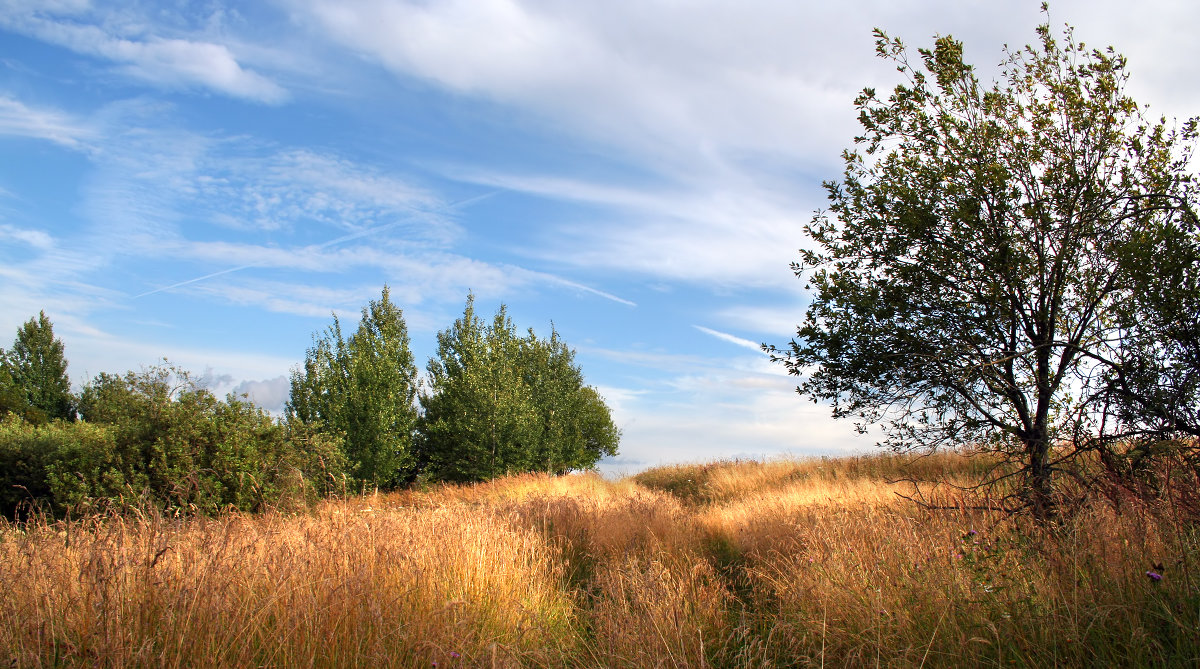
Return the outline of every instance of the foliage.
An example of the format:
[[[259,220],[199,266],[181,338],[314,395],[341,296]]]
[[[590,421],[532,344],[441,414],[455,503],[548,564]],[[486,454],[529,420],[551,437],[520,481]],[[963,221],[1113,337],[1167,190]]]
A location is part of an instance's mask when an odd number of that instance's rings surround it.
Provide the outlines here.
[[[538,339],[532,329],[519,342],[518,366],[531,403],[537,417],[535,433],[526,444],[529,451],[526,470],[561,474],[572,469],[590,468],[602,457],[616,455],[619,439],[619,431],[612,421],[609,409],[596,389],[585,384],[581,368],[574,361],[575,352],[561,340],[557,331],[552,326],[550,338]]]
[[[1118,322],[1127,337],[1106,377],[1112,388],[1121,430],[1114,436],[1148,442],[1184,438],[1200,439],[1200,263],[1200,230],[1194,217],[1177,222],[1148,226],[1130,247],[1123,261],[1132,285],[1128,298],[1118,305]]]
[[[473,294],[467,300],[463,315],[448,329],[439,333],[437,356],[428,362],[429,391],[421,395],[420,448],[427,478],[456,481],[481,481],[509,472],[534,471],[560,472],[591,467],[602,457],[616,453],[619,434],[600,395],[584,383],[581,370],[574,362],[574,352],[553,332],[548,340],[538,339],[531,329],[526,337],[519,337],[503,304],[488,327],[475,315]]]
[[[1049,507],[1055,476],[1080,451],[1102,443],[1088,436],[1127,433],[1148,405],[1129,401],[1157,396],[1164,372],[1178,372],[1185,386],[1175,395],[1195,416],[1195,274],[1193,188],[1187,169],[1196,132],[1195,120],[1177,129],[1144,120],[1136,103],[1125,94],[1126,60],[1112,50],[1088,50],[1068,29],[1060,43],[1043,24],[1037,45],[1006,53],[1000,80],[989,88],[981,86],[958,41],[943,36],[912,65],[902,43],[877,31],[877,54],[895,63],[906,80],[884,101],[868,87],[856,101],[864,133],[845,154],[842,180],[824,184],[831,204],[805,228],[817,245],[792,266],[816,294],[787,351],[773,351],[792,374],[804,376],[798,390],[816,401],[831,401],[835,417],[853,417],[862,431],[872,424],[883,426],[886,445],[901,449],[974,444],[1023,463],[1023,502],[1043,511]],[[1153,343],[1165,331],[1187,346]],[[1190,243],[1172,245],[1168,242],[1191,229]],[[1169,274],[1181,268],[1192,283],[1180,283]],[[1146,287],[1172,286],[1160,299]],[[1146,258],[1149,247],[1166,257]]]
[[[307,426],[321,433],[341,436],[352,476],[361,486],[387,488],[411,480],[416,474],[417,464],[412,446],[412,435],[416,419],[417,373],[402,312],[390,300],[388,287],[384,286],[380,300],[373,300],[363,310],[358,329],[348,340],[344,338],[336,314],[332,326],[309,348],[303,368],[294,371],[291,380],[291,395],[287,408],[289,422]]]
[[[85,502],[126,504],[147,503],[159,507],[211,512],[230,507],[249,510],[331,493],[343,470],[338,441],[278,425],[263,411],[242,398],[231,396],[222,401],[192,382],[188,374],[167,364],[120,376],[103,373],[84,386],[79,406],[86,423],[38,427],[25,423],[8,423],[0,448],[6,458],[27,464],[21,471],[35,485],[23,484],[34,499],[46,499],[56,514]],[[5,469],[9,476],[18,471]]]
[[[12,414],[30,420],[44,420],[44,416],[38,416],[33,414],[25,399],[24,395],[12,379],[6,365],[4,364],[5,354],[0,348],[0,417]]]
[[[513,324],[502,306],[489,328],[474,313],[474,295],[468,297],[464,313],[449,329],[438,333],[437,359],[430,359],[427,369],[429,390],[421,394],[420,446],[428,478],[456,481],[486,480],[510,468],[523,470],[528,466],[526,446],[530,444],[538,427],[536,415],[516,361],[520,348]]]
[[[47,504],[51,513],[59,515],[92,499],[116,498],[130,491],[121,471],[115,465],[116,447],[113,432],[108,426],[79,422],[71,423],[59,421],[38,425],[11,415],[0,421],[0,514],[12,518]]]
[[[0,349],[0,415],[11,412],[22,416],[28,420],[39,423],[57,419],[74,420],[76,414],[68,375],[63,343],[54,336],[52,324],[43,311],[20,327],[13,345],[7,353]]]

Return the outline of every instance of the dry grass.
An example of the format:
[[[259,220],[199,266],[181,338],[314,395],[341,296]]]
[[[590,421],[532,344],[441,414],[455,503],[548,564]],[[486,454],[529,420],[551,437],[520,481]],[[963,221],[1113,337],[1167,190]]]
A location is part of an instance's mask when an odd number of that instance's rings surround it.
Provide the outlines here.
[[[304,514],[231,515],[216,519],[169,519],[151,514],[0,528],[0,658],[16,666],[433,666],[725,667],[881,665],[898,666],[1141,664],[1186,664],[1197,660],[1200,605],[1196,575],[1200,532],[1148,505],[1091,506],[1049,531],[989,512],[923,510],[894,494],[910,484],[885,482],[904,473],[968,477],[980,466],[952,455],[906,463],[894,458],[723,463],[663,468],[614,483],[593,475],[558,477],[523,475],[476,486],[444,487],[326,502]],[[1159,562],[1166,568],[1159,582],[1145,575]]]

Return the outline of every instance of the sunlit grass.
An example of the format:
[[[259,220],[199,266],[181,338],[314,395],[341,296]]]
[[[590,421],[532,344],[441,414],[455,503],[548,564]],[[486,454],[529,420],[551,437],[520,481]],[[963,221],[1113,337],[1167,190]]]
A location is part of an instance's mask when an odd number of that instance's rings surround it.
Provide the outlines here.
[[[129,515],[0,527],[0,659],[16,666],[433,666],[723,667],[886,665],[890,666],[1194,664],[1200,647],[1199,534],[1188,521],[1152,504],[1092,504],[1049,530],[987,510],[924,510],[898,494],[913,491],[904,478],[956,477],[967,483],[981,468],[978,461],[947,455],[912,461],[885,456],[847,459],[719,463],[662,468],[613,483],[595,475],[516,476],[471,486],[444,486],[325,502],[305,512],[184,519]]]

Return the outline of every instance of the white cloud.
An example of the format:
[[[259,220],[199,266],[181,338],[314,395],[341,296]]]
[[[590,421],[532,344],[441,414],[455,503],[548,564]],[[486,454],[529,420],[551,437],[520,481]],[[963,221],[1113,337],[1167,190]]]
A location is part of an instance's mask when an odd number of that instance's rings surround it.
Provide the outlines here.
[[[384,64],[401,72],[413,71],[459,90],[495,92],[535,91],[570,76],[571,70],[589,58],[590,44],[586,33],[575,31],[571,25],[508,0],[460,0],[424,5],[369,1],[363,2],[313,2],[307,8],[334,36],[356,49],[380,59]]]
[[[290,382],[287,376],[281,375],[270,379],[243,381],[234,387],[230,392],[236,395],[246,394],[250,401],[276,415],[282,414],[285,404],[290,398]]]
[[[274,312],[323,317],[333,308],[361,304],[363,291],[356,287],[319,290],[308,280],[296,280],[287,273],[301,272],[348,276],[364,268],[377,271],[403,304],[458,303],[469,289],[483,297],[511,295],[518,288],[553,287],[633,306],[633,301],[570,278],[504,263],[483,261],[447,250],[465,234],[456,221],[462,210],[495,193],[487,192],[447,202],[405,176],[328,153],[279,147],[235,137],[221,138],[143,124],[162,121],[170,109],[142,101],[119,103],[97,114],[111,134],[96,141],[91,157],[96,169],[85,185],[83,210],[91,228],[74,235],[65,248],[50,248],[45,237],[7,226],[0,234],[38,242],[43,253],[11,269],[41,288],[136,258],[174,261],[141,275],[142,284],[130,292],[139,298],[167,291],[185,290],[229,304],[258,306]],[[208,240],[217,225],[232,231]],[[45,300],[46,290],[33,291]]]
[[[330,288],[317,285],[272,281],[250,280],[235,283],[207,284],[196,285],[190,292],[212,298],[223,303],[241,306],[251,306],[273,312],[320,318],[326,318],[333,312],[355,303],[361,298],[362,290],[350,288]]]
[[[346,274],[363,269],[374,269],[389,286],[394,300],[406,306],[421,325],[426,325],[426,312],[414,308],[458,303],[469,290],[482,299],[500,299],[517,293],[555,287],[636,307],[630,300],[561,277],[512,265],[486,262],[456,254],[427,249],[407,250],[385,246],[357,246],[334,250],[303,248],[294,250],[222,243],[197,242],[180,244],[169,252],[177,257],[213,263],[255,258],[252,264],[238,265],[149,290],[137,298],[167,291],[185,291],[228,303],[263,308],[269,311],[306,316],[326,316],[332,311],[360,305],[379,288],[367,285],[333,289],[306,282],[266,279],[255,276],[240,278],[231,275],[245,269],[281,269]]]
[[[715,317],[721,322],[729,326],[763,335],[765,343],[779,345],[794,337],[799,324],[803,321],[806,303],[800,300],[784,298],[776,305],[770,306],[743,304],[733,304],[717,311]],[[802,284],[797,280],[794,287],[798,293]]]
[[[0,263],[0,277],[3,281],[4,290],[0,290],[0,334],[14,331],[19,324],[44,309],[52,318],[58,332],[60,326],[87,335],[96,335],[99,331],[88,322],[89,316],[97,311],[112,308],[121,298],[120,292],[84,280],[91,260],[87,253],[61,248],[62,241],[51,239],[47,246],[30,246],[30,254],[22,254],[8,263]],[[40,242],[46,241],[35,232],[33,236]]]
[[[636,303],[632,301],[611,293],[586,285],[547,273],[539,272],[531,272],[531,277],[537,280],[543,280],[550,284],[565,287],[575,291],[598,297],[631,307],[637,307]]]
[[[45,139],[70,148],[80,148],[86,140],[92,137],[93,132],[82,123],[69,115],[57,110],[31,107],[9,96],[0,95],[0,135],[7,135]]]
[[[886,90],[896,74],[873,57],[870,28],[876,24],[920,47],[935,33],[955,33],[987,74],[1003,43],[1028,43],[1039,18],[1034,1],[1020,7],[981,0],[934,0],[918,5],[880,0],[821,4],[771,1],[550,2],[546,0],[276,0],[292,11],[282,19],[266,4],[247,22],[212,5],[95,6],[83,0],[0,0],[0,27],[77,52],[74,75],[88,78],[80,104],[109,94],[109,104],[88,120],[0,92],[0,134],[41,139],[85,152],[95,169],[76,185],[84,198],[71,209],[91,226],[53,234],[0,224],[0,240],[19,249],[18,261],[0,266],[0,332],[45,308],[67,340],[74,370],[117,371],[151,363],[162,354],[191,369],[208,369],[228,387],[262,390],[264,404],[278,400],[291,359],[168,346],[149,339],[125,344],[101,331],[99,313],[129,315],[129,322],[175,321],[172,309],[200,311],[214,304],[328,320],[329,311],[352,315],[387,280],[412,329],[432,333],[469,288],[488,301],[548,290],[633,305],[615,286],[652,285],[675,292],[683,323],[749,351],[758,343],[729,332],[784,341],[804,315],[800,286],[787,267],[803,240],[802,226],[823,202],[817,182],[838,175],[840,153],[856,131],[852,98],[866,84]],[[699,459],[730,453],[857,448],[852,427],[794,395],[794,381],[759,353],[723,360],[705,359],[659,333],[646,333],[646,349],[617,350],[612,331],[597,331],[595,347],[579,353],[635,374],[607,377],[603,389],[626,432],[625,453],[642,460]],[[145,97],[113,102],[128,89],[109,87],[114,73],[161,88],[195,90],[263,103],[283,103],[292,89],[319,99],[318,118],[366,125],[391,112],[378,101],[401,99],[364,59],[390,73],[453,116],[441,125],[394,110],[397,122],[414,124],[367,151],[410,150],[404,164],[452,163],[423,181],[380,164],[347,159],[376,138],[314,127],[311,140],[226,136],[210,128],[242,126],[265,136],[293,138],[306,121],[272,109],[246,123],[205,113],[204,131],[169,130],[196,121],[196,115]],[[1200,90],[1192,86],[1200,45],[1179,27],[1197,23],[1188,3],[1144,5],[1056,0],[1052,22],[1074,21],[1090,43],[1114,43],[1129,55],[1139,101],[1194,107]],[[496,238],[469,228],[459,211],[490,192],[458,201],[433,189],[440,175],[468,183],[534,196],[522,215],[522,267],[484,245]],[[457,123],[475,123],[469,149],[438,133]],[[19,80],[32,87],[52,69],[20,63]],[[154,293],[166,287],[181,299],[130,300],[126,293]],[[636,317],[666,304],[641,291]],[[277,117],[297,126],[265,129]],[[298,23],[315,29],[297,36]]]
[[[225,46],[177,39],[153,39],[143,42],[120,39],[103,38],[91,44],[74,42],[74,46],[125,64],[121,71],[152,83],[169,86],[202,86],[224,94],[263,103],[276,104],[286,101],[289,96],[284,89],[269,79],[255,72],[243,69]],[[79,35],[70,35],[68,41]]]
[[[175,130],[163,130],[138,125],[164,110],[143,105],[120,105],[103,113],[106,125],[123,129],[100,142],[93,158],[96,170],[84,187],[84,211],[93,224],[86,243],[93,260],[102,264],[120,257],[180,258],[201,263],[193,276],[148,279],[145,293],[251,267],[272,267],[332,272],[344,264],[358,266],[353,254],[344,251],[352,242],[377,248],[382,237],[408,245],[440,247],[462,234],[453,219],[455,203],[446,204],[407,177],[325,153],[253,143],[243,138],[222,138]],[[233,230],[211,241],[189,239],[219,227]],[[269,233],[268,243],[245,243],[248,235],[259,241]]]
[[[681,375],[701,367],[706,367],[712,364],[708,359],[698,355],[670,352],[658,349],[652,350],[641,350],[633,348],[617,349],[584,344],[576,347],[579,353],[603,359],[612,363],[641,367],[661,372]]]
[[[55,242],[52,237],[42,230],[37,230],[21,228],[7,224],[0,224],[0,240],[9,239],[23,244],[40,251],[44,251],[52,248]]]
[[[806,6],[759,2],[750,4],[700,3],[681,12],[678,3],[548,3],[511,0],[458,0],[433,4],[374,0],[343,1],[311,0],[292,3],[338,43],[376,60],[398,74],[426,79],[456,92],[478,95],[521,107],[599,139],[684,168],[702,157],[705,163],[721,163],[730,151],[766,152],[811,147],[812,135],[803,128],[822,117],[812,111],[848,101],[859,84],[842,81],[812,64],[817,51],[802,30],[823,12]],[[869,31],[862,35],[869,60]],[[847,107],[844,117],[850,123],[854,116]]]
[[[615,421],[623,432],[618,463],[607,468],[635,468],[663,463],[704,461],[738,454],[751,457],[765,457],[785,453],[802,455],[850,453],[871,450],[879,435],[858,435],[851,422],[830,420],[830,407],[809,402],[795,394],[795,380],[760,357],[701,360],[690,370],[667,380],[664,384],[630,391],[604,386],[602,393],[609,401]]]
[[[574,226],[560,222],[542,236],[540,249],[527,251],[531,256],[576,267],[630,271],[658,278],[728,286],[790,288],[795,281],[788,267],[800,246],[806,243],[802,228],[811,215],[811,207],[793,194],[735,182],[702,182],[676,186],[631,186],[556,176],[505,174],[474,169],[444,168],[447,175],[461,181],[510,190],[554,200],[586,204],[599,211]]]
[[[132,25],[114,26],[81,23],[79,19],[95,19],[89,6],[83,3],[40,4],[10,1],[6,10],[0,12],[0,26],[88,55],[112,61],[124,74],[153,84],[170,88],[202,87],[225,95],[261,103],[276,104],[286,101],[289,96],[286,90],[263,75],[243,67],[226,45],[216,43],[151,35],[125,36],[111,32],[115,27],[146,31],[146,23],[140,20]]]

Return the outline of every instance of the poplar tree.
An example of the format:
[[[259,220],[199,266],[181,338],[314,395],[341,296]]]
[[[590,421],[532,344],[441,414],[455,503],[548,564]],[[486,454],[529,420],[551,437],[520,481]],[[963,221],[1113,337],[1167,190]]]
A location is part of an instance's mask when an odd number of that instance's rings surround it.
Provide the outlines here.
[[[7,353],[0,349],[0,407],[19,414],[34,422],[43,422],[56,419],[76,420],[75,400],[71,393],[63,342],[54,336],[52,324],[43,311],[19,327],[13,347]]]
[[[426,464],[426,477],[438,480],[463,481],[485,480],[509,471],[521,471],[528,468],[528,447],[536,438],[537,418],[528,386],[514,363],[519,354],[520,343],[505,307],[501,305],[490,325],[485,326],[474,310],[474,296],[469,294],[462,316],[448,329],[438,333],[437,357],[430,360],[427,366],[428,391],[421,395],[420,401],[423,411],[420,427],[421,452]]]
[[[352,336],[345,338],[336,314],[333,323],[314,343],[307,353],[303,367],[292,371],[291,394],[286,409],[288,418],[313,427],[319,431],[341,436],[349,470],[361,486],[390,487],[410,480],[417,474],[417,464],[412,444],[412,437],[416,419],[417,372],[402,311],[390,300],[389,290],[385,285],[379,300],[373,300],[363,309],[358,327]]]
[[[432,480],[478,481],[509,473],[535,471],[558,473],[592,467],[602,457],[615,454],[620,436],[602,399],[594,389],[585,385],[582,372],[574,361],[574,352],[564,344],[554,329],[549,339],[539,339],[532,329],[521,338],[502,304],[488,326],[475,314],[473,294],[469,296],[463,314],[449,329],[439,333],[437,355],[427,363],[428,388],[420,397],[423,414],[419,424],[420,453],[425,465],[425,476]]]

